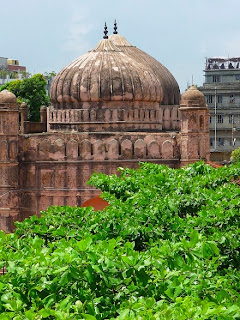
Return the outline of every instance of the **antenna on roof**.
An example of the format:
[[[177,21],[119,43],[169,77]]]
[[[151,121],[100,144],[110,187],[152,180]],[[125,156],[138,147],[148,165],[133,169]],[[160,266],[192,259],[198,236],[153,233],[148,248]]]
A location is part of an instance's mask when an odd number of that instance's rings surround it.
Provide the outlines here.
[[[107,25],[105,21],[104,32],[103,40],[104,39],[108,39],[108,35],[106,34],[108,34]]]
[[[114,25],[114,30],[113,34],[118,34],[117,27],[117,23],[115,18]]]

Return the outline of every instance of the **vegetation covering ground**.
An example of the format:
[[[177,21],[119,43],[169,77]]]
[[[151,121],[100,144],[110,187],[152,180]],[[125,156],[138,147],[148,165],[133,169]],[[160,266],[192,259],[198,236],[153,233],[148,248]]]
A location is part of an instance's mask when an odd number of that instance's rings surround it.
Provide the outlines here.
[[[148,163],[142,164],[138,170],[120,169],[120,176],[93,175],[89,183],[103,190],[104,197],[111,205],[102,211],[94,212],[91,208],[51,207],[39,217],[34,216],[18,224],[15,234],[0,234],[0,267],[6,266],[8,273],[0,277],[0,309],[1,319],[60,319],[85,319],[90,320],[99,319],[161,319],[177,320],[188,319],[240,319],[240,187],[232,181],[240,176],[240,168],[235,166],[215,169],[200,162],[182,169],[171,169],[167,167]]]

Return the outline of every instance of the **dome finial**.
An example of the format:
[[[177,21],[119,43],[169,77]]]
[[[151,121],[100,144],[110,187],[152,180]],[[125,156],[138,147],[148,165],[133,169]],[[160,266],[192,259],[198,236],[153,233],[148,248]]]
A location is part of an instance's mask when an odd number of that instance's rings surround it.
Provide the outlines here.
[[[117,23],[115,18],[114,25],[114,30],[113,34],[118,34],[117,27]]]
[[[108,34],[107,25],[105,21],[104,32],[103,40],[104,39],[108,39],[108,35],[106,34]]]

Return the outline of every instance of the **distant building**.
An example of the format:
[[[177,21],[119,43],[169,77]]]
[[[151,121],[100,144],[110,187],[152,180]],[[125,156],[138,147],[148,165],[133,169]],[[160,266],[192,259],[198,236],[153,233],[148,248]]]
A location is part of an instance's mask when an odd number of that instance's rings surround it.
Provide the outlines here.
[[[210,143],[211,159],[217,161],[228,160],[233,149],[240,147],[240,57],[232,58],[218,58],[206,58],[206,63],[204,71],[205,75],[205,81],[202,86],[198,88],[205,95],[207,104],[208,104],[210,112]]]
[[[21,66],[19,65],[19,61],[14,59],[7,59],[7,70],[10,71],[15,72],[26,71],[26,67],[25,66]]]
[[[19,61],[15,59],[10,59],[2,57],[0,57],[0,87],[3,83],[4,84],[17,79],[22,79],[22,74],[27,71],[25,66],[21,66],[19,65]]]

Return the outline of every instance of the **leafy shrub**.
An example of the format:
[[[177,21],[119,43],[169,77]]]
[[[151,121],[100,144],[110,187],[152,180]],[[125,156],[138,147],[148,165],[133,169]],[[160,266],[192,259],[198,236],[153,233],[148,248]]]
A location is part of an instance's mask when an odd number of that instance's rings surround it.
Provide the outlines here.
[[[0,91],[6,89],[10,91],[16,95],[18,103],[21,104],[23,101],[27,103],[28,107],[28,116],[30,121],[40,121],[40,107],[44,105],[46,106],[50,104],[49,98],[46,94],[46,90],[45,88],[46,84],[46,80],[42,74],[37,74],[29,78],[21,80],[16,80],[5,84],[1,86]]]
[[[119,319],[167,319],[171,320],[208,319],[240,319],[240,213],[240,188],[232,181],[240,176],[240,169],[234,166],[214,169],[200,162],[185,168],[175,169],[148,163],[141,164],[138,170],[120,169],[120,174],[111,176],[96,174],[91,177],[90,183],[102,189],[104,198],[111,204],[102,211],[95,212],[92,208],[51,207],[39,217],[33,216],[18,224],[15,234],[0,234],[0,267],[6,265],[8,271],[6,275],[0,277],[0,307],[1,319]]]
[[[233,163],[235,164],[240,162],[240,148],[233,150],[231,154],[231,158]]]

